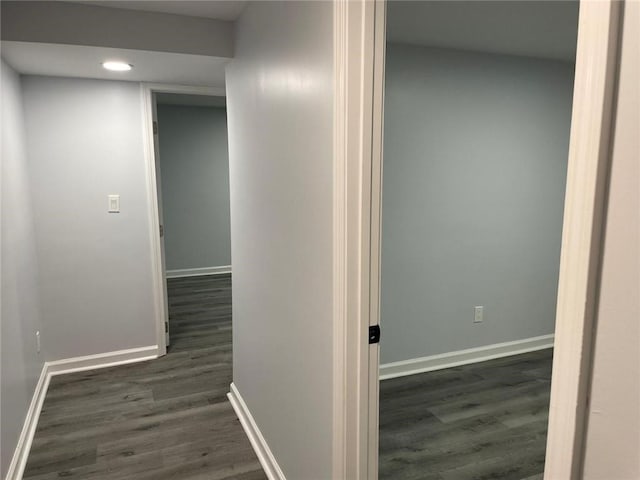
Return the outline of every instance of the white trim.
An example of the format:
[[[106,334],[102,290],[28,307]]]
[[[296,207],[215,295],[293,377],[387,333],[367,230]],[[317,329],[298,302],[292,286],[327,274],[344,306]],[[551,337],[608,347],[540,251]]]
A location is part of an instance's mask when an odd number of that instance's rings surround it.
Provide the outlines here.
[[[375,479],[375,469],[371,468],[375,453],[377,432],[371,430],[372,420],[377,417],[376,402],[370,392],[377,388],[378,379],[371,385],[370,368],[377,368],[378,345],[368,345],[368,328],[371,321],[371,212],[372,153],[374,93],[374,40],[376,3],[368,0],[336,0],[334,4],[334,117],[333,213],[333,420],[332,477],[353,480]]]
[[[166,278],[177,278],[198,276],[213,275],[226,274],[231,273],[231,265],[226,266],[195,268],[184,269],[166,270]]]
[[[158,356],[166,355],[168,318],[166,292],[165,273],[163,264],[161,240],[159,235],[160,225],[160,214],[156,176],[156,165],[153,128],[153,93],[170,93],[215,96],[226,96],[226,88],[177,85],[154,83],[141,83],[143,133],[144,137],[144,153],[146,168],[148,214],[150,229],[150,247],[153,278],[153,292],[156,320],[156,341],[158,346]]]
[[[23,475],[38,421],[50,379],[48,372],[48,366],[46,362],[42,368],[40,376],[35,388],[29,408],[26,415],[22,430],[20,435],[10,464],[4,480],[21,480]]]
[[[332,470],[334,479],[345,478],[346,466],[346,413],[347,409],[346,392],[346,297],[346,272],[345,268],[346,252],[345,218],[346,196],[346,147],[345,143],[346,99],[345,73],[346,39],[346,2],[334,1],[334,92],[333,177],[333,285],[333,443],[333,461]]]
[[[435,355],[394,362],[380,365],[380,380],[384,380],[399,377],[416,374],[500,358],[550,348],[554,346],[554,335],[550,334],[526,339],[494,344]]]
[[[233,382],[230,386],[230,391],[227,395],[232,406],[237,415],[246,434],[269,480],[287,480],[284,475],[259,428],[249,410],[240,393]]]
[[[583,447],[588,396],[593,329],[599,277],[605,192],[610,153],[611,114],[618,56],[618,37],[621,2],[614,0],[580,2],[574,89],[560,264],[555,337],[556,347],[554,355],[544,479],[582,479]]]
[[[143,83],[144,87],[155,93],[167,93],[182,94],[195,95],[218,96],[226,96],[226,91],[224,87],[207,87],[183,85],[177,85],[158,83]]]
[[[4,480],[21,480],[23,475],[41,411],[52,376],[63,374],[133,363],[157,358],[159,349],[155,346],[143,347],[59,360],[44,363],[40,376],[35,388],[29,408],[26,415],[22,430],[6,475]]]
[[[150,86],[141,83],[141,97],[143,109],[143,125],[144,147],[145,166],[147,185],[147,194],[148,214],[150,230],[149,235],[153,284],[153,297],[156,321],[155,323],[156,341],[162,355],[166,354],[166,323],[168,319],[165,294],[165,281],[163,268],[161,240],[159,233],[160,228],[159,217],[159,210],[155,161],[155,153],[153,131],[153,92]]]
[[[373,50],[372,121],[371,154],[370,232],[370,256],[369,293],[370,299],[369,326],[380,325],[381,271],[382,204],[384,117],[385,70],[386,52],[386,15],[387,5],[385,0],[374,0],[375,8],[373,24]],[[369,362],[368,383],[369,387],[368,414],[368,477],[377,479],[379,475],[379,405],[380,345],[369,345]]]
[[[69,358],[55,361],[47,362],[48,372],[50,376],[109,367],[144,361],[158,358],[159,354],[159,349],[157,345],[128,349],[85,356]]]

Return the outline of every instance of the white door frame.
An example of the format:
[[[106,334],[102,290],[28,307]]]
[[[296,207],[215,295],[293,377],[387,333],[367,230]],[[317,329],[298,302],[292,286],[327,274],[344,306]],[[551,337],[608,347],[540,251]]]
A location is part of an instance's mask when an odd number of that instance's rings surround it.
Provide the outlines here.
[[[373,76],[375,3],[364,0],[335,0],[334,5],[334,197],[334,251],[333,280],[334,314],[333,333],[334,337],[333,448],[333,478],[355,480],[374,478],[369,475],[370,422],[369,373],[378,366],[369,364],[369,350],[377,350],[377,346],[369,347],[367,338],[369,323],[371,319],[369,285],[370,281],[371,205],[371,152],[372,142]]]
[[[610,159],[610,141],[612,126],[612,114],[618,57],[621,2],[614,0],[581,0],[580,5],[573,102],[559,278],[548,433],[544,478],[549,479],[577,479],[582,477],[586,417],[588,413],[588,389],[590,385],[593,329],[599,285],[604,211]]]
[[[374,148],[374,139],[380,139],[377,132],[374,136],[374,110],[381,110],[382,86],[375,78],[383,71],[380,64],[380,33],[376,42],[376,25],[385,27],[379,16],[384,14],[385,4],[378,0],[335,0],[334,5],[334,92],[334,314],[334,398],[333,479],[361,480],[377,478],[377,403],[379,346],[368,344],[368,326],[377,323],[378,314],[376,289],[379,281],[376,239],[379,235],[378,215],[372,209],[372,188],[378,198],[381,190],[373,181],[374,169],[374,157],[380,153],[378,143]]]
[[[166,354],[166,343],[165,322],[168,322],[168,317],[166,291],[166,274],[162,254],[162,241],[160,235],[160,224],[159,193],[156,181],[157,177],[153,127],[154,115],[154,105],[153,94],[158,93],[166,93],[215,96],[226,96],[225,88],[190,86],[150,83],[141,83],[141,90],[143,113],[143,122],[144,150],[146,169],[148,215],[150,230],[150,245],[153,281],[153,297],[155,309],[155,317],[156,339],[159,357]]]
[[[334,186],[334,479],[377,479],[378,425],[379,347],[367,345],[368,326],[379,322],[380,242],[383,97],[385,30],[385,0],[337,0],[334,9],[335,83]],[[545,479],[580,479],[591,355],[592,329],[599,271],[602,223],[609,158],[609,137],[617,55],[620,5],[616,0],[582,0],[580,7],[573,104],[562,241]]]

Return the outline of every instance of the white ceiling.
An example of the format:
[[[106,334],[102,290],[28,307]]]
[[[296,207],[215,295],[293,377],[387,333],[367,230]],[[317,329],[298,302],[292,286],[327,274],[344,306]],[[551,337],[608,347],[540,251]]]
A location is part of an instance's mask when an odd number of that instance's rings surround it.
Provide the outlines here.
[[[167,13],[207,18],[230,21],[234,21],[239,17],[247,2],[243,0],[202,0],[198,1],[184,0],[173,1],[167,0],[156,1],[154,0],[136,0],[132,1],[110,0],[96,0],[92,1],[84,0],[65,0],[70,2],[124,9]]]
[[[494,1],[462,0],[438,1],[400,1],[390,0],[388,4],[387,21],[387,39],[391,42],[467,50],[574,61],[577,31],[578,1],[549,0],[545,1],[508,0]]]
[[[1,41],[2,56],[14,69],[23,74],[134,81],[154,82],[181,85],[190,85],[216,87],[223,87],[225,82],[225,67],[230,59],[218,57],[161,52],[70,45]],[[130,72],[110,72],[101,67],[101,63],[106,60],[120,60],[131,64],[135,67]]]

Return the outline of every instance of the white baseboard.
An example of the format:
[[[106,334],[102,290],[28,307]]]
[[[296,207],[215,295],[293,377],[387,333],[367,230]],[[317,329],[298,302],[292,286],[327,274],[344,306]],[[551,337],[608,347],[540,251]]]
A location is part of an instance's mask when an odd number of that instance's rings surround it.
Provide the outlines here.
[[[286,479],[275,458],[243,399],[235,385],[231,382],[230,391],[227,395],[259,460],[269,480],[286,480]]]
[[[43,367],[28,409],[21,433],[6,475],[4,480],[21,480],[22,478],[40,414],[49,383],[50,379],[48,372],[47,363],[44,363]]]
[[[495,344],[430,356],[389,363],[380,365],[380,380],[388,379],[421,373],[499,358],[553,347],[554,334]]]
[[[120,365],[148,360],[157,358],[159,350],[156,345],[143,347],[59,360],[44,363],[40,376],[33,395],[17,445],[6,475],[4,480],[21,480],[23,475],[38,421],[51,378],[56,375]]]
[[[150,360],[158,357],[159,348],[154,344],[153,346],[141,347],[117,351],[85,356],[69,358],[55,361],[47,362],[48,372],[51,376],[63,374],[109,367]]]
[[[210,267],[198,268],[183,269],[169,270],[166,271],[166,278],[176,278],[198,276],[211,275],[226,274],[231,273],[231,265],[227,266]]]

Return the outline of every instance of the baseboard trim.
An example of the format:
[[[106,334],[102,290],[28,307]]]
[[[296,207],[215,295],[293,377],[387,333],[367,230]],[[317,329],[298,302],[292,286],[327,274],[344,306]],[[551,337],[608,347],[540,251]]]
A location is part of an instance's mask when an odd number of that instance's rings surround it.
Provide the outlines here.
[[[23,475],[43,404],[52,376],[113,366],[121,365],[153,359],[158,357],[159,348],[155,345],[153,346],[143,347],[59,360],[44,363],[39,379],[36,385],[17,445],[6,475],[4,480],[21,480]]]
[[[166,278],[176,278],[197,276],[214,275],[223,274],[227,274],[231,273],[231,265],[226,266],[209,267],[199,268],[184,269],[168,270],[166,272]]]
[[[44,363],[41,373],[35,388],[17,444],[5,478],[5,480],[21,480],[25,469],[26,463],[33,439],[44,400],[50,379],[48,372],[47,363]]]
[[[553,347],[555,335],[551,334],[521,340],[501,343],[424,357],[389,363],[380,365],[380,380],[388,379],[421,373],[468,364],[519,354],[540,350]]]
[[[234,409],[249,440],[269,480],[286,480],[286,479],[275,458],[261,432],[242,397],[235,385],[231,382],[230,391],[227,395],[231,404]]]
[[[47,362],[50,376],[109,367],[150,360],[158,357],[159,348],[154,344],[153,346],[141,347],[117,351],[85,356],[69,358],[55,361]]]

